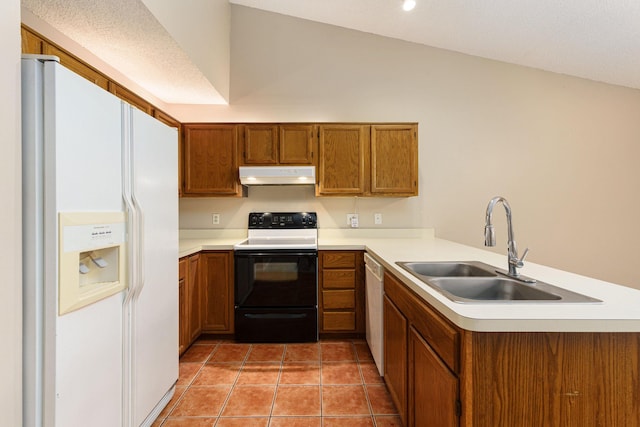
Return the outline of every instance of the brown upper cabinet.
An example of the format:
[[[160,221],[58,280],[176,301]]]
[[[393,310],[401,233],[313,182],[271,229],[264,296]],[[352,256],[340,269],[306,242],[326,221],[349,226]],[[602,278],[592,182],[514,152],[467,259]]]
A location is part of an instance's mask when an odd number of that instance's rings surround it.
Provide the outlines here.
[[[371,171],[370,194],[375,195],[404,196],[413,196],[418,194],[418,158],[417,125],[413,124],[405,125],[371,125]]]
[[[366,125],[325,124],[319,126],[318,182],[316,188],[316,196],[380,196],[405,197],[418,195],[418,155],[417,124],[388,124]]]
[[[318,181],[316,188],[316,195],[320,196],[333,195],[343,196],[354,195],[364,195],[367,189],[366,184],[369,154],[369,148],[370,126],[362,125],[332,124],[324,124],[319,126],[319,142]]]
[[[186,196],[243,196],[243,190],[238,178],[238,167],[237,150],[238,142],[236,125],[192,124],[184,124],[183,129],[183,144],[182,149],[183,169],[183,189],[182,194]]]
[[[311,124],[247,124],[240,126],[241,143],[239,156],[241,165],[315,165],[316,138],[315,125]]]

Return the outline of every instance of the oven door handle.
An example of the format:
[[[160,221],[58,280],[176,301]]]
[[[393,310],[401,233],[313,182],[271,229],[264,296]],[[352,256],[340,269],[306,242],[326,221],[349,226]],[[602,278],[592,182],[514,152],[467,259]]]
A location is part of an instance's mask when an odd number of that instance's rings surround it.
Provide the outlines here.
[[[250,319],[299,319],[304,318],[309,315],[305,313],[275,313],[253,314],[247,313],[243,316]]]

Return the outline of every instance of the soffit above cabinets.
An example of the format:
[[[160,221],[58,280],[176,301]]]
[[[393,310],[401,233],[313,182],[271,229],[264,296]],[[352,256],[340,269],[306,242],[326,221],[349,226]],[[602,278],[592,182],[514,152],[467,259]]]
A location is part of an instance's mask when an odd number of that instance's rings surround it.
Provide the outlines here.
[[[229,43],[230,33],[230,6],[226,0],[207,2],[177,2],[170,0],[21,0],[23,20],[32,19],[46,29],[53,29],[99,58],[145,90],[168,104],[227,104],[229,95],[230,53]]]

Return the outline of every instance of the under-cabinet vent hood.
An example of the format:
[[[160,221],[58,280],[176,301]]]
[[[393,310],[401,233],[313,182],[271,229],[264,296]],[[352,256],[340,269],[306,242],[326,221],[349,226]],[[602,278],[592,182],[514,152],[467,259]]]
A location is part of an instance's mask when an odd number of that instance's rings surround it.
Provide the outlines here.
[[[242,185],[248,186],[255,185],[315,185],[315,166],[259,166],[255,167],[247,166],[240,166],[239,171],[240,181]]]

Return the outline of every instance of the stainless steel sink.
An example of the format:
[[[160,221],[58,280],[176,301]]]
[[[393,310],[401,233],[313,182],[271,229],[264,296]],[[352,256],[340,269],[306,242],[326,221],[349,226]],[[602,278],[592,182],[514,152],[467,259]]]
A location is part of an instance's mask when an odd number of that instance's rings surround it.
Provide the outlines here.
[[[522,303],[526,302],[563,303],[596,303],[602,301],[543,282],[526,283],[497,273],[495,267],[476,261],[466,262],[397,262],[397,264],[425,283],[451,300],[458,303]]]
[[[454,300],[507,301],[527,300],[544,301],[561,300],[561,296],[538,289],[534,286],[528,284],[524,284],[511,279],[501,278],[496,277],[487,279],[470,279],[460,280],[453,278],[435,278],[430,280],[430,284],[438,288],[445,293],[450,294]]]
[[[414,274],[431,277],[488,277],[498,275],[488,265],[475,262],[398,262],[397,264]]]

